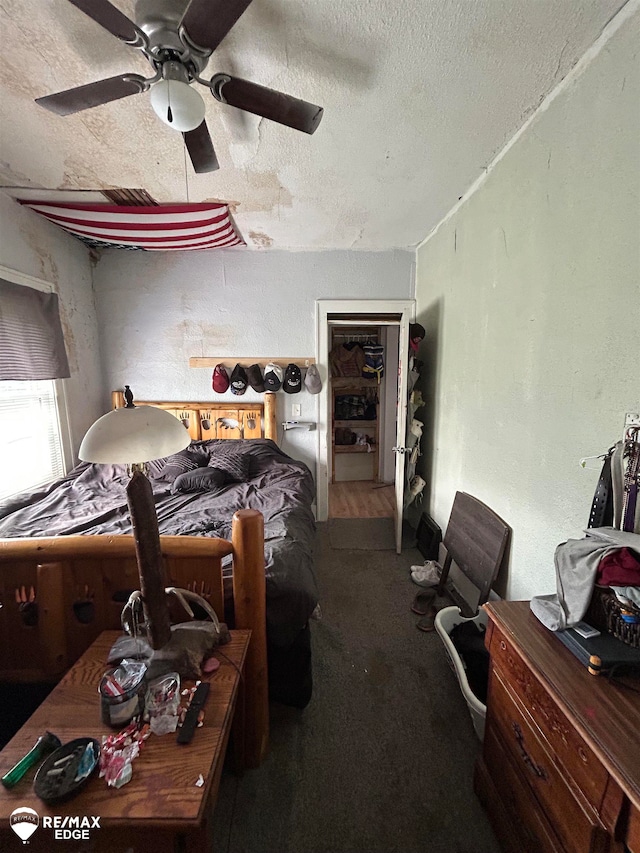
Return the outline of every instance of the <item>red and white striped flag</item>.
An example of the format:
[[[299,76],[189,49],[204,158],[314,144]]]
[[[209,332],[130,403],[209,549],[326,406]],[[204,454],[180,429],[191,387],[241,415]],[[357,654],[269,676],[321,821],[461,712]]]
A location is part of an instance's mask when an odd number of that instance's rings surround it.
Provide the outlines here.
[[[142,249],[148,251],[177,251],[218,248],[245,244],[232,222],[227,204],[183,204],[151,206],[40,202],[28,200],[19,201],[90,245],[100,248]]]

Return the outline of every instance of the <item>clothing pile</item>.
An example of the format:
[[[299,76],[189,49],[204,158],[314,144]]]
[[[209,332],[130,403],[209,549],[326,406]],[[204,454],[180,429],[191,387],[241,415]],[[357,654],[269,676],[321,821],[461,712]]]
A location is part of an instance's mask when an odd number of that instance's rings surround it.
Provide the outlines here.
[[[334,431],[334,436],[335,444],[339,446],[343,446],[355,444],[357,440],[357,434],[348,428],[336,427]]]
[[[370,453],[373,446],[375,444],[375,438],[365,434],[357,433],[350,429],[345,427],[336,427],[334,431],[335,444],[340,446],[351,445],[366,445]]]
[[[540,621],[553,631],[563,630],[576,624],[583,619],[592,600],[595,588],[610,589],[620,604],[620,617],[623,622],[640,629],[640,501],[637,494],[640,489],[640,425],[632,425],[625,428],[624,440],[616,443],[603,455],[604,463],[594,496],[585,538],[562,543],[556,548],[555,557],[557,594],[538,596],[531,600],[531,609]]]
[[[343,344],[338,344],[333,347],[329,354],[329,360],[331,368],[331,375],[334,377],[361,377],[365,362],[365,355],[362,346],[357,342],[348,342]]]
[[[357,420],[370,421],[376,419],[376,411],[377,397],[376,392],[372,389],[367,389],[366,394],[350,395],[337,395],[335,398],[335,408],[334,415],[336,420]]]
[[[329,359],[332,377],[344,377],[374,379],[380,382],[384,375],[384,347],[378,344],[368,343],[362,345],[356,341],[349,341],[342,344],[336,344],[329,353]]]
[[[640,624],[640,534],[625,531],[610,527],[587,529],[584,539],[571,539],[557,546],[555,556],[557,594],[533,597],[529,607],[540,621],[553,631],[563,630],[576,624],[584,618],[596,587],[609,587],[621,604],[621,614],[630,620],[630,624]]]
[[[615,595],[620,605],[621,613],[630,624],[640,624],[640,553],[634,553],[628,546],[611,552],[602,558],[598,566],[595,583],[596,587],[609,588]]]

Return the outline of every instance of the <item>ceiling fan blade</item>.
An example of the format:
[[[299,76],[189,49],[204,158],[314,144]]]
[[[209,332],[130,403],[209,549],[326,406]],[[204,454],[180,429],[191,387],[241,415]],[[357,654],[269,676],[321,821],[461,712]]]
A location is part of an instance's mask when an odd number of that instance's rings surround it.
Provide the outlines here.
[[[323,114],[323,108],[321,107],[243,79],[223,74],[218,74],[211,78],[210,85],[212,93],[217,100],[295,129],[311,134],[317,129]]]
[[[190,41],[199,47],[214,51],[253,0],[191,0],[182,19],[180,26],[184,28]]]
[[[136,47],[146,43],[146,36],[134,23],[107,0],[68,0],[71,3],[119,39]]]
[[[195,173],[204,173],[218,170],[219,166],[210,135],[204,119],[201,124],[193,130],[182,133]]]
[[[99,81],[36,99],[36,103],[57,114],[62,116],[74,113],[145,91],[149,86],[144,77],[136,74],[124,74]]]

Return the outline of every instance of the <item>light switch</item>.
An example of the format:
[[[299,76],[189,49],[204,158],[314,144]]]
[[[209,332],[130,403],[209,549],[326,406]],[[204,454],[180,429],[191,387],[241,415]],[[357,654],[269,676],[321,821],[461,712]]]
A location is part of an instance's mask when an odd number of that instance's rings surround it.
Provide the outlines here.
[[[295,404],[292,404],[292,417],[300,417],[301,415],[301,404],[297,403],[293,403]]]

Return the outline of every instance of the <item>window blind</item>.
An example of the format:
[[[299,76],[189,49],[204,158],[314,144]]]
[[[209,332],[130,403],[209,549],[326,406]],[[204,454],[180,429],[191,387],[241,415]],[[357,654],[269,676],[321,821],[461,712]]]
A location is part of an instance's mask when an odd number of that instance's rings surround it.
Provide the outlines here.
[[[0,278],[0,380],[42,380],[69,377],[70,373],[59,313],[58,296],[54,293],[40,291]]]
[[[0,381],[0,469],[2,473],[0,480],[0,500],[28,489],[51,481],[64,475],[65,471],[61,447],[60,430],[54,382],[50,380],[38,381]]]

